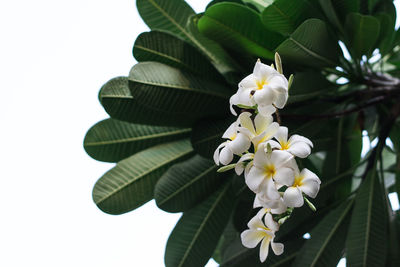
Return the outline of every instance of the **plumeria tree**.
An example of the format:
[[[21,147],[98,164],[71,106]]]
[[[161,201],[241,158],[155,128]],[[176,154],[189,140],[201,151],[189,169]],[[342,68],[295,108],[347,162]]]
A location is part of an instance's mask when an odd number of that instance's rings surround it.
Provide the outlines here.
[[[138,36],[133,47],[133,55],[138,62],[126,76],[110,79],[100,90],[99,101],[111,118],[95,124],[87,133],[84,144],[87,153],[96,160],[118,163],[97,181],[93,190],[93,200],[102,211],[111,214],[128,213],[154,198],[159,209],[169,212],[184,212],[170,235],[166,246],[165,266],[204,266],[211,257],[222,266],[334,266],[345,256],[349,266],[400,266],[400,217],[389,202],[389,193],[400,193],[400,79],[400,31],[395,29],[396,10],[392,0],[214,0],[209,3],[204,13],[197,14],[182,0],[136,0],[138,11],[151,30]],[[363,140],[372,142],[370,149],[363,149]]]

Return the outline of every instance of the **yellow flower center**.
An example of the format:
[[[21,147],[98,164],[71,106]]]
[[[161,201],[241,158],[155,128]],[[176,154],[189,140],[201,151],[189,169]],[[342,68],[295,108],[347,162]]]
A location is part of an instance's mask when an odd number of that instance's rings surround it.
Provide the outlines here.
[[[235,133],[230,137],[228,138],[232,141],[236,139],[237,135],[237,133]]]
[[[256,82],[257,86],[257,90],[259,90],[263,89],[263,86],[268,84],[267,83],[265,80],[258,81],[258,79]]]
[[[273,165],[267,165],[265,168],[265,172],[267,177],[270,178],[274,176],[276,172],[275,166]]]
[[[281,142],[281,150],[288,150],[290,147],[288,142]]]
[[[300,176],[295,176],[295,178],[294,182],[293,187],[300,186],[301,186],[303,185],[303,181],[304,177],[299,175]]]

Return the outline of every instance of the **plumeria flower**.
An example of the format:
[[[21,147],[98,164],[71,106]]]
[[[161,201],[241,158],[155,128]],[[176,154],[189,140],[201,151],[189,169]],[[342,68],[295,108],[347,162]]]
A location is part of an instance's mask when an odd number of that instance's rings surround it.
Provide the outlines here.
[[[254,124],[251,118],[251,113],[247,112],[244,112],[239,115],[239,119],[241,127],[244,128],[242,132],[248,135],[254,146],[256,152],[260,144],[273,138],[276,134],[279,128],[279,124],[273,121],[273,117],[270,115],[266,116],[260,115],[262,114],[257,114],[254,119]]]
[[[259,257],[261,262],[265,261],[268,255],[270,243],[273,251],[276,255],[282,255],[284,248],[283,244],[279,243],[274,243],[275,232],[279,229],[279,225],[274,221],[271,214],[267,213],[264,219],[265,223],[257,216],[253,217],[248,224],[249,229],[241,233],[241,237],[242,243],[245,247],[252,248],[256,248],[257,244],[261,242]]]
[[[266,143],[265,148],[268,142],[274,150],[274,148],[281,150],[284,150],[299,158],[305,158],[310,155],[313,144],[308,138],[298,135],[292,135],[288,140],[288,127],[280,126],[275,136],[275,137],[278,142],[271,140]]]
[[[254,164],[245,179],[246,183],[250,189],[256,193],[263,193],[267,199],[279,199],[280,195],[277,189],[282,185],[291,186],[294,181],[294,174],[293,169],[288,166],[293,158],[291,154],[284,151],[275,150],[270,153],[267,152],[263,149],[259,149],[254,156]]]
[[[283,198],[285,204],[290,207],[300,207],[304,204],[303,193],[311,198],[315,198],[318,193],[320,186],[321,181],[316,174],[305,168],[300,172],[297,166],[294,169],[295,178],[292,186],[288,187],[284,193]]]
[[[250,169],[253,164],[254,153],[246,153],[246,154],[242,156],[236,164],[235,169],[236,174],[240,176],[243,172],[244,171],[246,177]]]
[[[274,214],[281,214],[287,211],[287,207],[283,201],[283,199],[281,198],[274,200],[269,199],[265,197],[266,196],[260,194],[256,194],[253,205],[253,208],[257,208],[261,207],[261,208],[257,214],[261,219],[265,214],[269,213]]]
[[[230,126],[225,132],[221,138],[229,139],[223,143],[218,147],[214,153],[214,161],[218,166],[220,162],[224,165],[229,164],[232,160],[234,154],[239,155],[246,151],[250,148],[251,144],[250,140],[247,135],[242,133],[238,132],[238,128],[239,122],[237,121],[230,125]]]
[[[258,104],[258,110],[263,116],[269,115],[275,112],[275,108],[283,108],[287,102],[288,94],[288,82],[286,78],[272,67],[264,64],[258,59],[254,68],[253,73],[244,78],[239,84],[239,88],[237,93],[231,97],[230,101],[232,114],[236,115],[231,105],[237,105],[239,104],[251,106]]]

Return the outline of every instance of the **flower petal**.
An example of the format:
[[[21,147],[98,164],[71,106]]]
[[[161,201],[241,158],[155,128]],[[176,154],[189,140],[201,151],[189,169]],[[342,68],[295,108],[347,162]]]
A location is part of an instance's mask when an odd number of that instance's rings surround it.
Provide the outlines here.
[[[245,161],[250,160],[252,160],[254,158],[254,154],[252,153],[247,153],[240,158],[235,167],[235,171],[237,175],[241,175],[243,173],[245,165]],[[248,162],[247,164],[249,164]]]
[[[232,123],[227,129],[222,136],[222,138],[227,139],[231,139],[236,137],[237,132],[238,122],[236,121]]]
[[[241,154],[250,148],[251,144],[250,139],[245,135],[241,133],[238,133],[233,141],[229,142],[227,146],[229,146],[232,152],[237,155]]]
[[[317,182],[319,184],[321,184],[321,182],[317,175],[313,172],[309,170],[306,168],[305,168],[301,171],[300,175],[304,177],[303,179],[303,183],[304,182],[308,180],[313,180]]]
[[[261,183],[262,183],[265,178],[265,174],[264,170],[254,166],[255,167],[251,168],[245,178],[245,181],[247,185],[252,191],[257,192],[258,192]]]
[[[270,105],[274,102],[275,98],[276,98],[275,93],[272,89],[267,86],[265,86],[260,90],[256,90],[253,96],[256,103],[261,106]]]
[[[278,169],[282,166],[286,166],[289,162],[289,161],[293,159],[293,156],[289,153],[285,151],[278,150],[274,150],[271,154],[271,161],[277,170]]]
[[[239,119],[241,126],[247,128],[251,133],[256,134],[256,131],[254,127],[253,122],[250,117],[251,117],[252,114],[249,112],[244,112],[239,115]]]
[[[313,143],[307,138],[299,135],[292,135],[289,139],[289,141],[292,145],[293,144],[297,142],[303,142],[307,144],[311,147],[313,147]]]
[[[244,89],[249,89],[247,88],[255,89],[257,88],[256,77],[255,78],[254,74],[251,74],[247,76],[239,83],[239,88]]]
[[[265,228],[263,221],[257,216],[255,216],[248,222],[247,226],[251,229]]]
[[[233,153],[229,147],[227,146],[225,146],[221,151],[219,156],[219,160],[223,165],[227,165],[228,164],[232,161],[233,157]],[[229,145],[230,141],[229,143],[226,145]]]
[[[279,74],[275,69],[270,66],[267,65],[260,62],[262,61],[258,60],[257,61],[253,70],[253,75],[259,80],[267,80],[269,81],[271,76],[273,76]]]
[[[271,104],[267,105],[264,105],[258,104],[258,108],[259,114],[260,114],[264,116],[268,116],[276,112],[276,108]]]
[[[261,184],[260,184],[258,193],[264,194],[266,198],[273,200],[276,200],[280,198],[280,195],[274,182],[272,178],[266,177],[265,177]]]
[[[235,116],[237,116],[237,114],[235,110],[233,109],[233,105],[235,105],[239,104],[239,98],[237,94],[237,93],[231,96],[229,101],[230,105],[230,109],[231,113]]]
[[[265,131],[268,126],[272,123],[273,119],[271,115],[266,116],[260,115],[262,114],[257,114],[254,120],[255,127],[256,131],[256,135],[258,135]]]
[[[286,167],[282,167],[278,169],[277,169],[274,176],[273,177],[275,181],[276,182],[281,185],[292,186],[294,182],[294,171],[290,168]]]
[[[213,158],[215,163],[217,164],[215,165],[219,165],[219,160],[220,150],[223,146],[224,148],[228,142],[226,142],[228,141],[224,142],[218,146],[214,153],[214,154]]]
[[[311,154],[311,149],[309,145],[305,143],[301,142],[297,142],[295,143],[290,145],[289,149],[287,149],[288,152],[297,157],[301,158],[305,158]]]
[[[274,90],[275,98],[273,102],[273,103],[276,107],[281,109],[282,108],[285,106],[288,98],[288,93],[284,88],[280,88],[276,90]]]
[[[285,204],[289,207],[300,207],[304,204],[304,200],[301,191],[296,187],[288,187],[285,192],[283,197]]]
[[[271,247],[274,253],[274,254],[279,256],[280,255],[284,252],[284,245],[281,243],[274,243],[272,239],[271,243]]]
[[[259,257],[261,262],[264,262],[266,259],[268,255],[269,249],[270,238],[266,237],[262,240],[262,242],[261,243]]]
[[[281,145],[282,144],[283,144],[287,142],[288,140],[287,141],[288,135],[288,128],[284,126],[280,126],[277,132],[276,131],[275,137]]]
[[[262,231],[254,230],[245,230],[245,231],[241,233],[241,239],[243,246],[247,247],[248,248],[255,248],[259,242],[263,239],[265,235],[264,234]]]
[[[273,231],[278,231],[279,229],[279,224],[273,220],[273,218],[271,214],[272,213],[267,213],[264,219],[265,223],[266,226]]]
[[[309,196],[309,197],[314,198],[317,196],[320,186],[320,185],[317,181],[309,179],[310,180],[303,181],[303,183],[299,188],[302,192]]]

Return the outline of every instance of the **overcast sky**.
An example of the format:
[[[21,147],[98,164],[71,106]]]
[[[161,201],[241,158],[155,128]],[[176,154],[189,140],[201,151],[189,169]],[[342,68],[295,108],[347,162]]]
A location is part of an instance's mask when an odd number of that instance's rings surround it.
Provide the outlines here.
[[[85,133],[93,124],[108,117],[97,100],[98,90],[107,80],[116,76],[127,75],[134,62],[131,52],[134,41],[139,33],[148,30],[138,15],[134,0],[106,0],[35,1],[21,0],[17,1],[1,1],[0,6],[0,67],[1,75],[0,136],[1,140],[0,153],[1,166],[0,183],[0,266],[113,266],[117,267],[134,266],[163,266],[164,247],[168,236],[180,215],[162,212],[151,202],[132,212],[118,216],[105,215],[93,203],[91,196],[93,186],[98,178],[113,165],[96,161],[87,156],[83,149],[82,144]],[[208,1],[193,0],[189,2],[197,12],[203,11]]]

